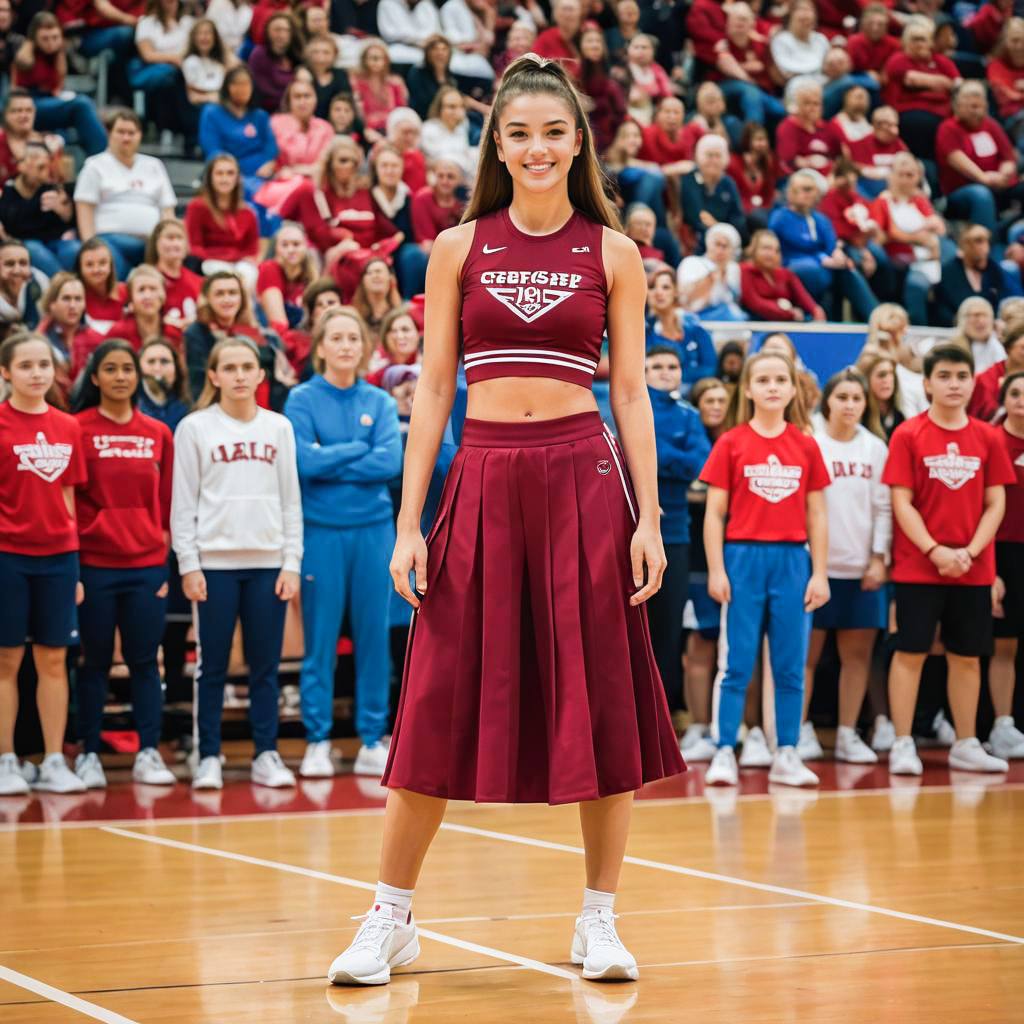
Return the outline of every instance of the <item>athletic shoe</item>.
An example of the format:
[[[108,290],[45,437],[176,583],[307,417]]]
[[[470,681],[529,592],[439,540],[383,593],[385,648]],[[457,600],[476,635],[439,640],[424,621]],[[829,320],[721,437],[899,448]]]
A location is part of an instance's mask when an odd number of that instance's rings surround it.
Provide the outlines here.
[[[819,782],[818,776],[804,765],[796,747],[790,746],[780,747],[774,758],[769,775],[769,783],[781,785],[800,787],[807,786],[817,786]]]
[[[907,775],[920,776],[923,772],[923,765],[917,754],[915,742],[911,736],[902,736],[895,739],[889,754],[889,774],[894,775]]]
[[[16,754],[12,753],[0,755],[0,796],[7,796],[27,794],[30,792],[30,786],[21,773],[19,760]]]
[[[739,766],[745,768],[769,768],[773,762],[773,757],[763,730],[759,726],[749,729],[744,740],[739,761]]]
[[[76,793],[85,792],[87,788],[85,782],[70,769],[62,753],[54,753],[46,756],[40,766],[39,775],[32,787],[36,790],[55,793]]]
[[[855,764],[872,764],[877,763],[878,758],[876,753],[863,741],[855,729],[845,726],[840,726],[837,733],[835,752],[835,760]]]
[[[108,785],[99,755],[92,752],[79,754],[76,758],[74,768],[75,772],[88,789],[104,789]]]
[[[952,725],[946,718],[944,711],[941,708],[936,714],[933,720],[932,727],[935,733],[935,742],[941,746],[950,747],[957,742],[955,729]]]
[[[356,919],[362,923],[350,946],[332,962],[327,975],[329,981],[336,985],[382,985],[389,983],[391,969],[411,964],[419,955],[420,951],[415,923],[410,912],[404,924],[394,918],[391,906],[375,904],[365,916]]]
[[[688,762],[698,763],[711,761],[718,749],[710,737],[704,734],[702,726],[691,726],[680,742],[680,750],[684,758]],[[696,730],[695,734],[690,730]]]
[[[299,770],[299,775],[305,778],[330,778],[336,773],[331,758],[331,745],[329,739],[320,742],[308,743]]]
[[[801,725],[796,751],[802,761],[817,760],[823,759],[824,753],[817,736],[813,724],[809,721],[805,721]]]
[[[704,781],[706,786],[738,786],[738,771],[735,753],[732,747],[721,747],[716,752],[707,770]]]
[[[20,772],[24,780],[31,786],[37,780],[39,773],[39,768],[35,763],[25,760],[20,762]]]
[[[878,754],[887,753],[891,750],[896,737],[893,724],[887,716],[879,715],[875,718],[871,742],[871,748]]]
[[[382,741],[378,741],[371,746],[362,745],[357,755],[353,769],[353,774],[381,777],[385,770],[389,754],[389,750]]]
[[[577,919],[570,954],[571,964],[583,966],[582,977],[587,980],[606,981],[638,980],[638,964],[618,937],[614,923],[616,916],[610,908],[602,907],[588,912]]]
[[[1002,773],[1008,771],[1009,765],[1007,761],[989,754],[985,751],[980,742],[975,736],[970,738],[956,741],[951,748],[949,754],[949,768],[965,771]]]
[[[223,786],[221,763],[219,755],[211,755],[201,759],[193,775],[191,784],[193,789],[202,790],[222,790]]]
[[[1024,758],[1024,733],[1017,729],[1012,716],[1001,716],[996,719],[990,734],[987,748],[994,756],[1004,759],[1011,759]]]
[[[276,750],[266,750],[253,760],[251,770],[251,779],[254,784],[275,788],[296,787],[296,780],[294,774],[285,765],[279,754]]]
[[[160,754],[156,748],[151,747],[140,750],[135,759],[132,771],[133,779],[137,782],[149,785],[164,786],[176,784],[177,780],[173,773],[167,768]]]

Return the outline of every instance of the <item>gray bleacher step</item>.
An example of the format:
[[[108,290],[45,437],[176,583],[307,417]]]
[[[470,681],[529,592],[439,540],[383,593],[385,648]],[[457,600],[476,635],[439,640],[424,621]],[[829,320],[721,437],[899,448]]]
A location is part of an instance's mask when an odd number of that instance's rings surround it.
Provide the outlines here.
[[[95,95],[98,84],[93,76],[85,74],[70,74],[66,76],[63,88],[68,91],[83,95]]]

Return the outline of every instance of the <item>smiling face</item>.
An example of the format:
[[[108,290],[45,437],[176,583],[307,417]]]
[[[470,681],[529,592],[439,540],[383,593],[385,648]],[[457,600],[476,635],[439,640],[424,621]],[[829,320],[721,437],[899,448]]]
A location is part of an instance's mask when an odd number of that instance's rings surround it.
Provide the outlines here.
[[[770,411],[783,411],[796,395],[796,387],[788,366],[782,359],[770,356],[758,360],[751,368],[748,383],[744,390],[745,397],[751,400],[757,410]]]
[[[297,267],[304,261],[307,245],[307,240],[303,231],[296,227],[284,227],[278,232],[275,243],[275,251],[284,265],[293,268]]]
[[[562,99],[548,92],[518,95],[508,103],[501,115],[499,130],[495,134],[498,156],[506,166],[515,185],[532,193],[543,193],[567,179],[573,160],[582,147],[582,129],[576,129],[574,115]]]
[[[31,277],[31,270],[30,257],[28,251],[20,245],[9,245],[0,250],[0,280],[6,292],[12,296],[17,296]]]
[[[29,400],[38,400],[43,398],[53,384],[55,372],[53,354],[49,344],[41,340],[29,340],[16,345],[12,355],[9,367],[0,367],[0,375],[9,382],[14,393]]]
[[[332,373],[342,377],[355,374],[363,355],[363,342],[359,323],[349,316],[342,313],[330,317],[326,325],[323,336],[316,348],[317,357],[323,362],[326,373]]]
[[[654,310],[660,312],[672,309],[676,304],[677,292],[674,274],[670,272],[661,272],[656,275],[650,286],[649,293],[651,305]]]
[[[166,227],[162,230],[156,245],[156,250],[159,263],[179,267],[183,262],[187,253],[187,241],[184,229],[175,223]]]
[[[215,163],[211,170],[211,184],[214,193],[219,196],[227,196],[233,191],[238,182],[238,169],[233,160],[219,159]]]
[[[136,390],[138,383],[138,376],[132,355],[126,351],[112,350],[105,355],[96,367],[96,371],[92,376],[92,382],[98,389],[102,398],[111,402],[121,402],[129,400]]]
[[[86,285],[94,291],[105,292],[112,268],[112,258],[110,252],[104,247],[83,251],[80,262],[80,270],[81,276]]]
[[[680,362],[677,355],[665,353],[659,353],[645,357],[645,369],[646,383],[650,388],[663,392],[670,392],[678,390],[681,385],[682,373]]]
[[[243,402],[254,399],[257,388],[264,378],[264,372],[260,367],[257,355],[246,345],[226,345],[218,354],[216,366],[208,371],[209,380],[214,387],[218,388],[222,397],[238,402]]]
[[[406,359],[417,351],[419,346],[419,332],[411,316],[404,315],[398,317],[392,322],[384,341],[386,348],[399,358]]]
[[[213,23],[204,19],[196,27],[194,38],[196,47],[200,55],[204,56],[209,55],[214,46],[215,38],[215,29]]]

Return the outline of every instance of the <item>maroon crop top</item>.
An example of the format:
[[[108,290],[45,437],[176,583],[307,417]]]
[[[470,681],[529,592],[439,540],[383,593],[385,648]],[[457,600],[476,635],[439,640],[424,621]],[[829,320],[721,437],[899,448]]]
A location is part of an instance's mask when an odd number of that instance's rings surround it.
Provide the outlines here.
[[[555,378],[590,388],[600,357],[607,312],[607,288],[602,255],[603,226],[575,210],[567,223],[556,232],[536,237],[520,231],[512,224],[508,208],[477,219],[472,247],[462,270],[462,316],[463,359],[468,383],[500,377],[519,376]]]

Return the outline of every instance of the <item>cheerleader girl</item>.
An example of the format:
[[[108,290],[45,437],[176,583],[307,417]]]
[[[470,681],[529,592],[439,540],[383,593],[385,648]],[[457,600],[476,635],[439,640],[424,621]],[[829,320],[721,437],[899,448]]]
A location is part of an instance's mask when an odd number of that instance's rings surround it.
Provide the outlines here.
[[[700,477],[708,486],[704,531],[710,597],[723,604],[717,694],[718,749],[705,776],[706,784],[738,785],[738,770],[734,750],[748,683],[761,645],[762,623],[768,638],[775,689],[777,749],[768,780],[784,785],[817,785],[818,777],[801,762],[796,750],[802,714],[803,667],[806,662],[811,613],[830,598],[826,572],[827,524],[823,490],[830,482],[817,444],[791,421],[798,388],[796,370],[788,356],[774,353],[758,353],[747,360],[738,386],[738,425],[717,441]]]
[[[67,646],[77,635],[75,600],[80,594],[74,488],[86,479],[81,434],[76,420],[48,403],[56,400],[54,356],[50,343],[39,335],[23,334],[11,336],[0,345],[0,376],[11,392],[0,406],[0,591],[4,596],[4,610],[0,618],[0,796],[29,792],[13,747],[18,700],[17,680],[27,638],[31,640],[37,676],[37,701],[46,754],[33,785],[40,790],[67,793],[84,791],[85,785],[68,767],[62,751],[68,709]]]
[[[229,337],[217,342],[209,355],[206,385],[194,412],[184,419],[176,431],[171,530],[185,597],[193,602],[199,657],[197,672],[199,748],[200,760],[191,785],[197,789],[222,789],[220,754],[221,711],[235,621],[241,620],[245,660],[249,670],[250,716],[254,746],[252,782],[270,787],[292,786],[296,781],[276,750],[278,719],[278,672],[287,602],[298,592],[302,547],[302,515],[292,427],[285,417],[257,406],[256,393],[264,377],[258,347],[247,338]]]
[[[449,798],[513,802],[580,803],[587,878],[569,957],[589,980],[636,979],[638,965],[616,934],[613,908],[634,791],[646,782],[678,773],[684,768],[649,639],[644,603],[659,588],[666,561],[659,530],[655,437],[644,373],[644,270],[637,246],[620,231],[616,211],[605,197],[589,123],[573,84],[561,64],[528,54],[506,70],[483,134],[477,185],[462,224],[439,234],[427,270],[424,362],[413,404],[392,573],[396,589],[414,606],[400,704],[384,780],[389,792],[378,890],[370,910],[350,947],[329,968],[333,983],[381,984],[420,952],[411,907],[417,876]],[[437,516],[426,540],[419,531],[421,510],[455,395],[460,335],[469,393],[461,446],[449,470]],[[622,449],[602,423],[591,388],[606,327],[610,338],[611,404],[623,442]]]
[[[813,434],[832,482],[825,495],[829,527],[827,565],[830,600],[814,612],[806,670],[803,718],[797,750],[802,760],[819,759],[823,752],[807,715],[816,669],[828,630],[836,630],[840,666],[839,689],[839,723],[835,751],[836,760],[864,764],[877,762],[877,755],[858,735],[856,727],[867,688],[873,648],[879,631],[887,626],[888,603],[885,585],[892,533],[892,516],[889,488],[881,482],[888,452],[865,378],[855,369],[848,366],[827,381],[821,403],[822,422]]]
[[[167,564],[173,455],[172,434],[166,425],[139,412],[136,407],[141,375],[138,358],[126,341],[112,339],[101,344],[89,359],[75,405],[86,460],[87,478],[76,488],[81,574],[86,596],[78,610],[84,663],[77,676],[78,722],[85,749],[76,759],[75,772],[89,788],[105,788],[106,778],[99,758],[102,719],[116,632],[120,632],[123,656],[131,675],[133,715],[141,744],[131,772],[136,782],[169,786],[177,780],[165,765],[158,750],[162,715],[162,692],[157,656],[163,634],[168,590]]]

